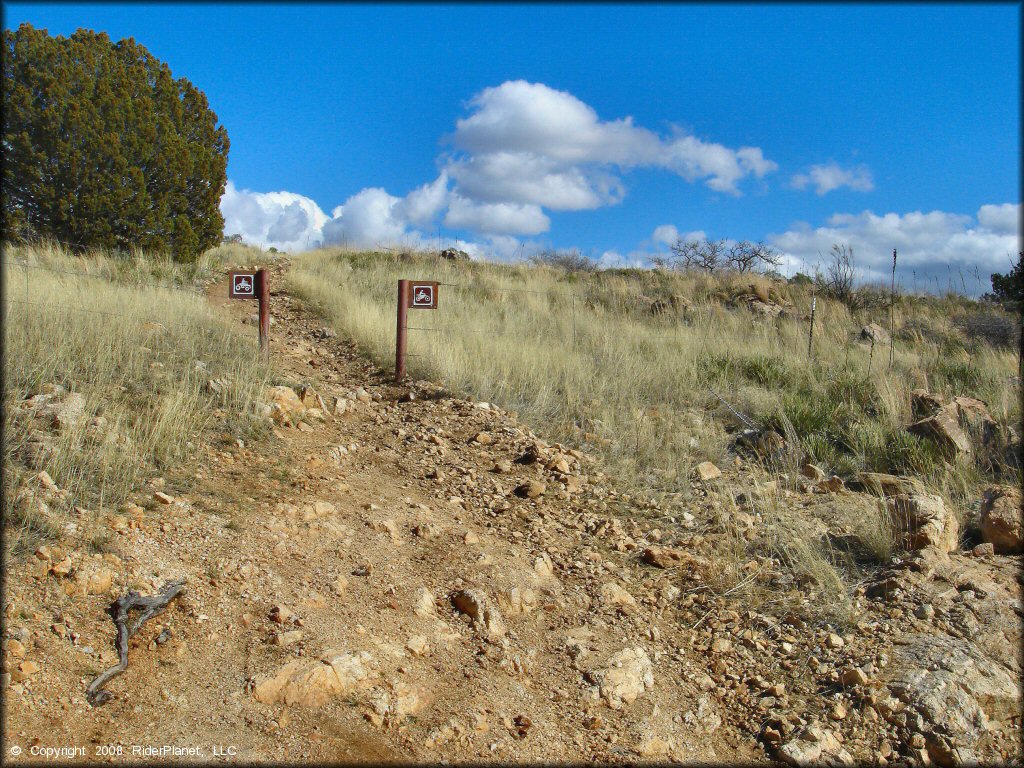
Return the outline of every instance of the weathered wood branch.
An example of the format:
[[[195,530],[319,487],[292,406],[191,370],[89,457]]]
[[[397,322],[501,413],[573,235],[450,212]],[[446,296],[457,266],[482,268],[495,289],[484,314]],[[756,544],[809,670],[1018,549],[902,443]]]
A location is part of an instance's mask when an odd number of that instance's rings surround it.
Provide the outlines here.
[[[128,640],[136,634],[145,622],[164,611],[171,600],[178,596],[184,588],[184,579],[166,582],[156,595],[145,597],[134,591],[130,591],[112,604],[110,609],[117,631],[115,646],[118,652],[119,662],[101,673],[88,687],[86,693],[87,701],[93,706],[99,706],[108,702],[113,698],[113,693],[102,689],[110,680],[124,672],[128,665]],[[131,610],[142,610],[140,615],[129,627],[128,616]]]

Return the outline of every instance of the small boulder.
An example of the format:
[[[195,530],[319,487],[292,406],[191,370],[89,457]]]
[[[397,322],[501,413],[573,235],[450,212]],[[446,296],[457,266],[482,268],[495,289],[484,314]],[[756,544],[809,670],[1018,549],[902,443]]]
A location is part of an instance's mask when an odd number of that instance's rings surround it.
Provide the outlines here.
[[[722,477],[721,470],[713,463],[708,460],[697,465],[694,472],[697,479],[703,482],[705,482]]]
[[[544,494],[546,490],[546,484],[538,481],[529,481],[516,487],[514,494],[522,498],[536,498]]]
[[[913,434],[931,439],[936,442],[946,454],[956,457],[961,457],[971,453],[971,443],[967,435],[961,427],[959,422],[957,405],[953,403],[942,407],[933,414],[910,425],[907,430]]]
[[[475,624],[483,629],[492,637],[502,637],[505,633],[505,628],[503,620],[498,610],[484,593],[475,589],[459,590],[451,595],[450,601],[457,611],[469,616]]]
[[[905,536],[905,543],[908,549],[917,550],[933,547],[944,553],[951,552],[958,548],[959,523],[955,515],[946,508],[940,495],[920,494],[906,495],[902,494],[886,500],[890,515],[897,530]]]
[[[860,336],[862,340],[875,342],[881,344],[889,344],[891,340],[890,334],[878,324],[872,323],[862,327]]]
[[[588,680],[599,687],[600,695],[612,709],[619,709],[634,702],[642,693],[653,688],[653,665],[646,651],[641,646],[633,646],[622,650],[610,657],[605,666],[587,673]]]
[[[1022,531],[1022,497],[1020,489],[1009,487],[995,487],[987,490],[984,495],[981,510],[981,528],[984,541],[991,544],[995,553],[1004,555],[1024,553],[1024,531]]]

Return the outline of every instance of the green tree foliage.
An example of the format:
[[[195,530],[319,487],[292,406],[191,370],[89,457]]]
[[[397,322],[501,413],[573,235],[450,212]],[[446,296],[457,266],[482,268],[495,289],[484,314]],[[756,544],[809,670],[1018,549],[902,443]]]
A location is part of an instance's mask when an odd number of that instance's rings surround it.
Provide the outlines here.
[[[995,273],[991,275],[992,293],[986,294],[985,298],[1015,307],[1024,308],[1024,253],[1019,253],[1016,263],[1012,265],[1011,271],[1006,275]]]
[[[3,198],[2,225],[7,237],[48,237],[79,246],[131,248],[170,253],[176,260],[187,261],[220,241],[224,222],[218,206],[226,183],[228,136],[202,93],[185,78],[174,79],[169,68],[131,38],[113,43],[106,34],[80,29],[69,38],[51,36],[24,23],[15,31],[3,31]]]

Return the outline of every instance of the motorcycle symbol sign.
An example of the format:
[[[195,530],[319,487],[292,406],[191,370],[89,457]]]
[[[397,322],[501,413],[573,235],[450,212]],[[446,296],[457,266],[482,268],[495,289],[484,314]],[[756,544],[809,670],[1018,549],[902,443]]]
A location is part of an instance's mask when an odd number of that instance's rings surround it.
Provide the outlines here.
[[[436,309],[437,305],[437,282],[413,281],[411,284],[411,291],[410,308]]]
[[[255,289],[255,273],[250,273],[232,272],[230,278],[230,292],[229,294],[231,298],[253,298],[256,296]]]

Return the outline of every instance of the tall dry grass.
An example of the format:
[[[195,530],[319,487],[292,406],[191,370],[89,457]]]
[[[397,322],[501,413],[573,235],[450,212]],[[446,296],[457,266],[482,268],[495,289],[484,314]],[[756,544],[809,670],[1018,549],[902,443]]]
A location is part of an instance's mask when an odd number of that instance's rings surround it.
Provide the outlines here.
[[[41,537],[54,534],[74,505],[95,512],[116,508],[148,473],[159,473],[180,465],[197,446],[201,435],[217,419],[243,436],[260,431],[253,406],[266,376],[253,343],[215,315],[197,288],[220,264],[217,252],[190,266],[136,255],[125,259],[98,252],[75,258],[56,246],[4,247],[4,500],[14,548],[22,551]],[[24,407],[26,399],[55,385],[84,397],[84,415],[65,429],[53,430]],[[36,507],[17,502],[19,490],[42,469],[69,495],[63,504],[50,504],[52,515],[40,516]],[[211,378],[224,382],[218,393],[206,388]],[[33,441],[46,444],[43,453],[31,450]]]
[[[702,460],[725,462],[731,437],[723,426],[743,426],[726,404],[758,424],[797,438],[797,453],[848,479],[862,470],[915,475],[964,513],[992,479],[1019,482],[1019,472],[997,479],[976,465],[946,462],[928,441],[909,434],[911,389],[922,386],[949,395],[966,394],[986,400],[994,417],[1005,425],[1016,424],[1021,416],[1015,351],[971,340],[958,331],[956,319],[978,310],[974,304],[955,297],[941,299],[901,296],[895,308],[896,340],[892,370],[888,366],[889,347],[860,342],[859,329],[870,321],[889,328],[889,306],[876,300],[854,308],[818,296],[812,357],[808,355],[808,324],[813,288],[747,275],[708,275],[629,270],[587,272],[561,270],[543,265],[450,262],[429,254],[386,254],[326,249],[294,257],[290,285],[342,332],[355,338],[378,364],[393,365],[396,285],[399,278],[432,279],[442,283],[437,311],[410,311],[409,373],[441,383],[454,392],[507,407],[548,439],[577,444],[601,454],[616,476],[642,490],[685,502],[691,493],[690,470]],[[831,590],[840,587],[837,554],[825,543],[794,536],[777,502],[762,514],[771,551]],[[892,534],[883,510],[865,512],[858,533],[866,549],[883,562],[893,554]],[[787,318],[765,320],[734,299],[746,294],[787,304]]]

